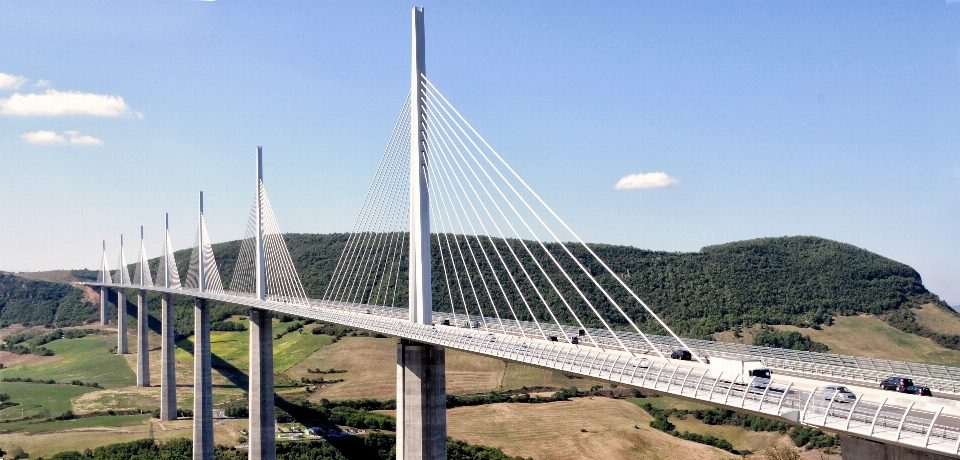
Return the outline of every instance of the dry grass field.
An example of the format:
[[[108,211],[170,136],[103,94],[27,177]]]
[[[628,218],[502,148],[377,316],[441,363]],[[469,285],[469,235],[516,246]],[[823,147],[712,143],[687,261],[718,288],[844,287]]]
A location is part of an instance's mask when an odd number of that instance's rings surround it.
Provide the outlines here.
[[[509,455],[559,460],[568,459],[626,460],[635,458],[682,460],[732,459],[738,457],[723,450],[678,439],[649,427],[652,418],[642,409],[628,401],[603,398],[581,398],[569,401],[544,404],[498,404],[456,408],[448,411],[448,434],[453,438],[500,448]]]
[[[288,369],[286,374],[295,379],[303,377],[316,378],[317,374],[310,374],[306,371],[311,368],[347,370],[347,373],[326,375],[327,380],[343,378],[344,382],[326,385],[316,391],[315,398],[340,399],[366,398],[387,399],[396,398],[396,339],[362,337],[345,337],[336,343],[326,346]],[[446,359],[447,394],[465,394],[538,386],[561,387],[575,385],[583,390],[599,382],[586,379],[570,379],[555,371],[514,364],[505,364],[502,360],[447,349]]]
[[[542,404],[500,404],[455,408],[448,411],[448,433],[451,437],[469,442],[497,447],[510,455],[556,460],[576,459],[619,460],[647,459],[652,460],[688,460],[734,459],[742,457],[716,448],[679,439],[649,427],[652,417],[637,405],[627,401],[604,398],[579,398],[570,401]],[[759,433],[726,426],[708,426],[691,417],[681,421],[671,416],[671,421],[679,429],[726,438],[738,449],[754,451],[745,458],[756,460],[766,459],[762,451],[774,443],[791,444],[788,437],[774,432]],[[655,402],[658,407],[692,408],[705,406],[664,397],[640,400]],[[819,451],[804,451],[801,456],[806,460],[839,460],[839,455],[826,455]]]
[[[155,420],[119,427],[102,427],[70,429],[35,434],[21,433],[0,434],[0,442],[4,448],[11,446],[19,446],[33,458],[44,456],[48,457],[56,453],[69,450],[83,450],[112,443],[127,442],[150,437],[160,440],[165,440],[181,437],[190,438],[192,434],[192,419],[161,423]],[[219,444],[236,445],[237,438],[241,436],[240,430],[247,427],[247,420],[228,420],[223,423],[215,424],[214,431],[215,442]]]

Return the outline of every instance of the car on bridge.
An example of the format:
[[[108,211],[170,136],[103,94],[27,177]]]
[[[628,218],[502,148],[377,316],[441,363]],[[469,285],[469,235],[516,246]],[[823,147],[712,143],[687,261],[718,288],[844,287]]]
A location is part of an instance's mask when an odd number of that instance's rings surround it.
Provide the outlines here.
[[[932,396],[932,391],[928,388],[930,387],[915,385],[907,387],[904,391],[904,393],[913,394],[923,396]]]
[[[855,394],[845,387],[838,385],[829,385],[823,388],[823,400],[832,400],[841,403],[846,403],[855,402],[857,398]]]
[[[908,387],[915,386],[911,379],[903,377],[893,376],[889,377],[880,383],[880,388],[884,390],[891,390],[899,392],[905,392]]]
[[[671,354],[671,359],[688,360],[692,360],[692,354],[688,350],[682,349],[676,349]]]

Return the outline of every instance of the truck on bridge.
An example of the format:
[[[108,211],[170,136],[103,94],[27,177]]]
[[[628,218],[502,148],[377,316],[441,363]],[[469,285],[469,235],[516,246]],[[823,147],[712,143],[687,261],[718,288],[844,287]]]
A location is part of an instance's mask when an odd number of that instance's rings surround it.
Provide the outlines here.
[[[769,385],[772,375],[770,369],[764,366],[760,360],[755,358],[737,357],[725,357],[713,356],[709,358],[710,373],[715,377],[728,381],[743,384],[748,384],[752,381],[754,387],[765,388]]]

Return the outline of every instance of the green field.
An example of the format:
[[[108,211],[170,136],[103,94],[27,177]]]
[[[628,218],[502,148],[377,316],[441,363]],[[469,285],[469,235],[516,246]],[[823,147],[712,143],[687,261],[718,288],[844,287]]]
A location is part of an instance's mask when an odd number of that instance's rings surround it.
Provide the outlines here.
[[[274,341],[274,364],[275,372],[282,373],[292,366],[318,350],[323,346],[332,343],[332,338],[328,336],[311,334],[308,330],[301,330],[286,334],[280,339]],[[247,370],[249,366],[249,331],[241,332],[211,332],[211,353],[218,358],[241,370]],[[192,361],[193,337],[189,337],[177,343],[176,357],[178,361]],[[274,335],[284,332],[302,322],[294,322],[282,323],[274,321]],[[248,326],[250,320],[232,320]]]
[[[97,427],[117,427],[133,425],[139,425],[151,417],[150,415],[116,415],[114,416],[101,416],[87,417],[70,420],[45,422],[40,423],[27,421],[23,422],[13,422],[4,424],[0,424],[0,431],[13,432],[39,433],[75,429]]]
[[[1,382],[0,391],[10,395],[10,401],[20,404],[0,411],[0,421],[20,419],[22,415],[28,417],[44,414],[44,418],[58,416],[72,409],[71,399],[96,390],[95,388],[67,385],[55,385],[32,383],[10,382]],[[7,424],[0,424],[0,430],[6,431],[11,429]]]
[[[88,383],[96,383],[105,388],[115,388],[128,386],[136,384],[136,375],[123,357],[110,352],[116,345],[116,337],[107,335],[90,335],[83,338],[53,341],[44,346],[63,358],[50,363],[34,365],[29,362],[11,366],[0,371],[0,378],[16,377],[38,379],[53,379],[59,382],[69,382],[75,379]]]

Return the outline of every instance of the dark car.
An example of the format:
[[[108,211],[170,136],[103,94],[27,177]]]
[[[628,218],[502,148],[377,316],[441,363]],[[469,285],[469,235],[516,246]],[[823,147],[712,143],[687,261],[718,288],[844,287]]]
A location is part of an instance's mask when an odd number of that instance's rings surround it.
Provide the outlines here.
[[[905,393],[918,395],[923,396],[932,396],[932,392],[928,387],[924,386],[913,385],[907,387],[904,391]]]
[[[911,379],[902,377],[889,377],[880,383],[880,388],[884,390],[893,390],[899,392],[905,392],[908,387],[912,387],[914,385]]]
[[[671,354],[671,359],[688,360],[692,360],[692,354],[687,350],[683,349],[674,350]]]

